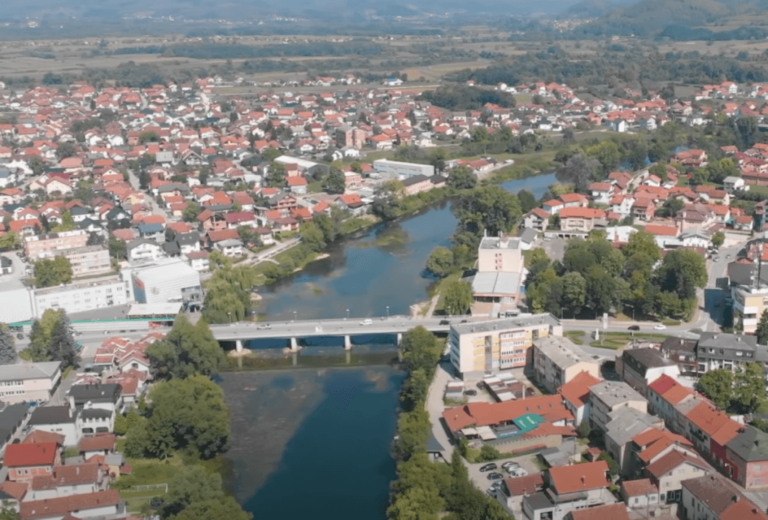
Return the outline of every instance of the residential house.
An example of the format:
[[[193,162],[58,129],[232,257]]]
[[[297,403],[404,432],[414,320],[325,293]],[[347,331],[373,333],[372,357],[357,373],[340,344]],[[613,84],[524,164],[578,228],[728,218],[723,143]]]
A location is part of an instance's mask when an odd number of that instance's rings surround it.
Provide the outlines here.
[[[153,239],[143,238],[138,238],[126,244],[126,254],[127,260],[131,263],[148,262],[157,260],[166,256],[162,245]]]
[[[681,376],[694,377],[697,373],[697,369],[696,350],[697,340],[675,337],[668,337],[662,343],[660,347],[661,354],[666,358],[677,364]]]
[[[589,185],[589,190],[592,200],[595,204],[609,204],[612,198],[612,195],[614,191],[613,184],[606,182],[596,182]]]
[[[412,175],[401,181],[404,187],[406,195],[415,195],[419,193],[429,191],[434,187],[430,177],[423,175]]]
[[[618,463],[620,475],[625,476],[633,472],[632,453],[629,447],[633,438],[651,429],[663,427],[663,421],[646,413],[629,406],[625,407],[617,407],[607,414],[607,422],[604,428],[604,440],[606,452]]]
[[[80,433],[77,428],[76,423],[76,415],[69,406],[54,406],[36,407],[29,420],[28,425],[31,431],[40,431],[53,433],[63,436],[62,444],[65,446],[75,446],[80,438]]]
[[[562,231],[568,232],[589,233],[595,226],[597,220],[604,220],[606,216],[604,210],[582,207],[566,207],[559,212],[560,218],[560,227]]]
[[[758,348],[756,337],[748,335],[711,332],[703,332],[700,336],[696,348],[696,353],[698,366],[697,371],[699,375],[703,374],[711,370],[722,368],[735,372],[739,367],[747,363],[756,361]]]
[[[631,520],[625,504],[608,504],[605,505],[584,509],[573,510],[567,515],[565,520]]]
[[[21,518],[25,520],[68,520],[72,518],[88,519],[109,518],[117,518],[126,514],[125,504],[121,500],[117,490],[111,489],[92,493],[78,494],[56,498],[23,502],[20,509]],[[77,514],[76,518],[70,514]]]
[[[726,446],[727,471],[732,479],[744,488],[748,489],[767,486],[768,482],[768,434],[750,425],[746,425]]]
[[[34,478],[40,476],[48,476],[52,474],[54,466],[59,465],[61,461],[60,456],[60,446],[54,442],[45,442],[43,443],[26,443],[12,444],[6,447],[3,464],[8,470],[8,479],[15,482],[31,483]]]
[[[521,511],[523,500],[526,496],[540,492],[545,488],[544,473],[534,473],[523,477],[505,478],[504,483],[500,491],[496,496],[497,500],[505,507],[509,510],[516,511]]]
[[[548,226],[550,214],[542,208],[535,208],[524,216],[524,228],[533,229],[540,232],[545,232]]]
[[[659,504],[665,504],[680,503],[682,499],[682,482],[686,480],[705,476],[714,471],[706,462],[690,451],[671,450],[646,467],[646,472],[659,492]]]
[[[615,498],[607,489],[610,482],[608,478],[608,464],[603,461],[552,468],[545,474],[546,489],[523,498],[523,511],[529,520],[563,520],[568,513],[581,509],[586,509],[616,502]]]
[[[97,463],[87,463],[85,464],[71,464],[55,467],[52,475],[35,477],[32,482],[27,493],[24,498],[24,502],[44,500],[98,492],[105,490],[106,482],[103,471]]]
[[[682,520],[740,520],[748,518],[754,520],[768,520],[768,516],[745,497],[732,485],[718,475],[713,474],[708,475],[682,481],[682,497],[679,511],[679,515]]]

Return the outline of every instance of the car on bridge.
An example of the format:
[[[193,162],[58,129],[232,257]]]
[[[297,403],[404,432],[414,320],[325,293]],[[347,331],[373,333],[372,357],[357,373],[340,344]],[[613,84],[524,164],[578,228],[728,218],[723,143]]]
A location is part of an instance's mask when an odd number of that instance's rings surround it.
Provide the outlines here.
[[[365,319],[360,322],[360,325],[365,326],[371,325],[373,322],[373,320],[371,319]]]

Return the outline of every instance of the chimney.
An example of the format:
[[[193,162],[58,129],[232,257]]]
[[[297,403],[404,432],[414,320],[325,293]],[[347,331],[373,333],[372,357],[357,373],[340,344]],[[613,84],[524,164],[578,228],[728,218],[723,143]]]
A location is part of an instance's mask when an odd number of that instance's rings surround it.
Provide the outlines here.
[[[581,480],[582,484],[586,483],[585,482],[585,477],[583,476],[582,475]]]
[[[732,501],[733,503],[737,503],[739,500],[739,496],[737,495],[733,495],[732,497]]]

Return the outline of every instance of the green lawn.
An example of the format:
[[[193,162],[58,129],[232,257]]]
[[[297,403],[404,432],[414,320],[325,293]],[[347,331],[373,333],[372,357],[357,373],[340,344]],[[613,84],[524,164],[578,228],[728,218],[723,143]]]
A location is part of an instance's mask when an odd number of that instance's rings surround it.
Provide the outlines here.
[[[430,296],[434,296],[436,294],[440,294],[435,310],[434,315],[440,315],[445,314],[445,303],[444,290],[451,282],[460,280],[461,273],[453,273],[442,279],[430,289]]]
[[[586,333],[582,331],[577,331],[568,331],[564,332],[564,336],[570,339],[574,344],[579,345],[583,345],[586,340]]]
[[[668,337],[666,334],[644,333],[636,332],[634,336],[628,332],[601,332],[599,340],[590,342],[590,346],[599,348],[618,349],[623,347],[634,339],[641,341],[662,341]]]

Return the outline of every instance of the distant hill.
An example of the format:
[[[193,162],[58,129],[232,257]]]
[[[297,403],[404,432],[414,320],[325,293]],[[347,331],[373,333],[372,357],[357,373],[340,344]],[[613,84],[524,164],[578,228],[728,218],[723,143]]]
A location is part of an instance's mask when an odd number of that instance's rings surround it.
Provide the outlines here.
[[[588,18],[592,18],[604,16],[636,0],[584,0],[567,9],[564,13],[565,17]]]
[[[385,2],[370,0],[290,0],[283,2],[274,2],[266,0],[223,0],[215,2],[199,0],[81,0],[74,2],[68,0],[26,0],[5,3],[0,11],[0,19],[10,19],[68,17],[118,20],[123,17],[146,16],[171,16],[177,19],[225,19],[230,20],[263,19],[273,15],[303,18],[334,19],[373,15],[384,16],[410,16],[421,13],[436,13],[457,12],[509,14],[558,13],[575,4],[579,0],[550,0],[546,2],[532,2],[528,0],[477,0],[469,4],[464,0],[443,0],[436,2],[429,0],[409,0],[405,2]]]
[[[656,36],[661,35],[674,37],[674,31],[667,28],[691,28],[724,21],[733,15],[746,13],[765,14],[765,10],[768,6],[768,0],[640,0],[628,5],[610,5],[610,0],[588,0],[572,7],[569,12],[587,11],[592,4],[596,10],[602,5],[605,10],[598,20],[581,27],[580,30],[588,34],[632,34],[640,36]],[[705,40],[710,32],[704,28],[703,32],[689,33]],[[722,34],[719,39],[733,39]],[[738,34],[746,34],[749,32],[742,31]]]

